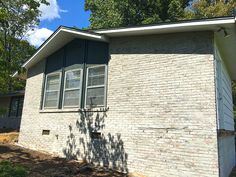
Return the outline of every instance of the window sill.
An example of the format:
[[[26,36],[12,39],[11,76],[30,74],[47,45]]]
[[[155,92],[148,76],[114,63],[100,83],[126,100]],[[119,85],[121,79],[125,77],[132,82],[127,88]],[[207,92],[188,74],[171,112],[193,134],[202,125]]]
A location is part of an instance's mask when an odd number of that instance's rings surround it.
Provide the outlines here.
[[[66,109],[45,109],[38,111],[41,113],[57,113],[72,112],[79,112],[79,108],[70,108]]]
[[[105,112],[109,110],[109,108],[107,107],[100,107],[98,108],[94,108],[90,109],[86,108],[72,108],[56,109],[44,109],[39,111],[39,113],[65,113],[69,112],[67,113],[74,112]]]

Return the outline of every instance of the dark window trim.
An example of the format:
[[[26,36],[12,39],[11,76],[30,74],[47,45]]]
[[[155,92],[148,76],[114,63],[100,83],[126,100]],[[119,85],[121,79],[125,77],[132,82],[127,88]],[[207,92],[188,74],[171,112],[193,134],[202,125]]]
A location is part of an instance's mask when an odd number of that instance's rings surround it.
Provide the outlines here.
[[[65,71],[66,57],[67,47],[66,45],[63,49],[63,59],[61,71],[61,76],[60,80],[61,78],[60,85],[59,100],[58,109],[62,109],[63,107],[63,99],[64,85]]]
[[[64,79],[63,89],[63,93],[61,99],[62,97],[62,109],[73,108],[81,108],[81,96],[83,84],[82,85],[83,81],[83,69],[79,68],[74,69],[68,70],[63,73],[65,73],[64,76],[63,81]],[[71,90],[77,90],[79,89],[80,95],[79,100],[79,104],[77,105],[70,106],[66,106],[64,105],[65,99],[65,92],[69,90],[66,90],[66,82],[67,72],[72,72],[74,71],[79,71],[80,73],[80,87],[78,88],[70,89]]]
[[[85,99],[86,86],[86,82],[87,74],[86,70],[87,66],[86,60],[88,57],[88,42],[86,39],[85,44],[85,53],[83,63],[83,78],[82,89],[81,100],[80,98],[81,102],[81,108],[83,108],[87,105],[85,105],[85,101],[86,97]],[[85,81],[85,85],[84,83]]]
[[[46,74],[45,75],[46,71],[47,63],[47,59],[45,59],[44,67],[45,65],[44,69],[43,74],[43,81],[41,93],[40,109],[41,110],[42,110],[44,105],[43,106],[44,102],[44,96],[45,90],[44,92],[45,88]]]
[[[107,64],[100,64],[102,65],[97,65],[86,67],[86,74],[87,76],[90,68],[103,67],[103,66],[105,67],[104,78],[104,83],[103,85],[93,86],[94,89],[95,88],[104,88],[104,96],[103,105],[97,105],[95,106],[99,108],[102,107],[106,107],[107,99],[107,84],[108,86],[107,79],[108,71],[107,66],[108,68]],[[84,103],[84,108],[92,108],[88,106],[87,105],[87,93],[89,88],[92,88],[92,87],[89,87],[88,84],[88,77],[86,77],[86,80],[83,85],[85,89],[85,95],[84,100],[85,98]]]
[[[59,107],[60,99],[60,93],[61,85],[62,79],[61,81],[62,77],[62,73],[60,70],[59,72],[55,72],[46,74],[46,77],[44,85],[45,85],[44,88],[43,103],[43,110],[44,108],[49,109],[57,109]],[[54,75],[56,75],[59,74],[59,88],[58,92],[59,91],[57,103],[57,106],[53,107],[45,107],[45,102],[46,94],[45,96],[46,92],[46,88],[48,77]]]

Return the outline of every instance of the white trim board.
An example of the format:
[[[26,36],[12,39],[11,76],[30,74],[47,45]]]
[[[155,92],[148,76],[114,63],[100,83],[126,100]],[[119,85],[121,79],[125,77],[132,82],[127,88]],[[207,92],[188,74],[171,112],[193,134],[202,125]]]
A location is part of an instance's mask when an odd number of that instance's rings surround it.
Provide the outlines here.
[[[145,34],[143,33],[148,34],[158,33],[165,32],[163,33],[177,32],[182,31],[182,32],[186,31],[211,30],[218,30],[217,27],[222,27],[226,25],[234,25],[236,20],[236,18],[234,17],[226,17],[224,18],[208,20],[191,21],[181,22],[169,24],[162,24],[149,26],[137,27],[122,28],[103,30],[95,30],[94,32],[98,33],[99,34],[104,34],[108,36],[120,36],[129,35],[136,34],[134,35]]]

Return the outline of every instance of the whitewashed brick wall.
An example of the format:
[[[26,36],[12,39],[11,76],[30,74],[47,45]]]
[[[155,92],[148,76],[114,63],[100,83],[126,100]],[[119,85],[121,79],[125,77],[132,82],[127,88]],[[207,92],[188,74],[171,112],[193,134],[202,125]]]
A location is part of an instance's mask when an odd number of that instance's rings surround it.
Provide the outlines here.
[[[40,113],[40,105],[44,66],[44,61],[29,70],[27,82],[23,114],[21,126],[19,144],[29,148],[45,151],[63,156],[70,154],[80,159],[85,157],[90,161],[100,162],[100,164],[107,164],[119,170],[152,177],[162,177],[173,176],[186,177],[190,176],[213,177],[219,176],[218,165],[217,144],[214,69],[213,44],[213,34],[209,32],[197,32],[193,33],[182,33],[134,37],[112,38],[110,42],[110,59],[108,67],[108,75],[107,106],[109,110],[105,112],[94,112],[89,115],[84,113],[74,112],[50,113]],[[94,129],[94,120],[98,123],[103,136],[99,144],[89,139],[87,128]],[[51,134],[42,136],[42,129],[49,129]]]

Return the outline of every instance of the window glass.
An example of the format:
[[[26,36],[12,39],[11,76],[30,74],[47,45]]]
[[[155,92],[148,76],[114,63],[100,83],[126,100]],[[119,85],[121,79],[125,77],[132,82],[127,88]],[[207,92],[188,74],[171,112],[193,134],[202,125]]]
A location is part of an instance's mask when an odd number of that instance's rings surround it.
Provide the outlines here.
[[[86,98],[86,106],[89,107],[104,106],[105,88],[105,66],[97,66],[95,67],[91,67],[87,69],[88,78],[87,79]]]
[[[24,98],[21,96],[19,97],[13,97],[11,101],[9,112],[9,116],[12,117],[18,117],[22,115],[23,102]]]
[[[80,90],[81,82],[81,70],[73,70],[71,71],[67,71],[65,74],[65,81],[64,98],[64,107],[77,107],[79,106],[80,98],[80,94],[81,88]]]
[[[87,101],[86,99],[87,105],[104,105],[104,87],[99,87],[101,88],[88,88],[87,91]]]
[[[18,98],[16,97],[14,98],[12,98],[10,108],[9,116],[12,117],[16,117],[17,116],[18,102]]]
[[[80,88],[80,72],[82,71],[78,70],[75,70],[77,71],[70,71],[66,72],[66,83],[65,87],[66,89],[75,88]]]
[[[19,98],[18,109],[18,116],[21,116],[22,114],[23,104],[24,98],[22,97]]]
[[[51,107],[54,108],[58,106],[58,99],[60,88],[60,73],[56,73],[58,74],[48,75],[47,76],[46,81],[45,98],[44,103],[44,107],[49,108]]]
[[[105,66],[103,66],[99,67],[89,68],[88,77],[88,86],[104,85],[105,79]]]
[[[46,92],[45,95],[45,105],[43,106],[48,107],[57,107],[58,93],[59,95],[58,91],[52,91],[50,92]]]

